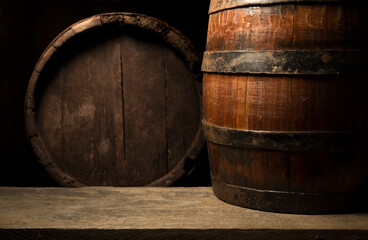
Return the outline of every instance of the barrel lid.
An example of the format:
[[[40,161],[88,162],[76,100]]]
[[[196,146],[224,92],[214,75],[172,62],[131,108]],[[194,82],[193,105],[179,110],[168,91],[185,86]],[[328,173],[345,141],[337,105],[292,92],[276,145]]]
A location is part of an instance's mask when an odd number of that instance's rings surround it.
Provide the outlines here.
[[[338,2],[342,2],[345,0],[212,0],[210,4],[209,13],[210,14],[224,10],[229,9],[246,6],[256,6],[260,5],[279,4],[285,4],[306,3],[325,3]]]
[[[201,113],[199,89],[199,70],[200,58],[190,41],[177,30],[166,23],[155,18],[135,13],[116,12],[96,15],[80,21],[69,27],[53,40],[41,56],[29,80],[25,102],[25,112],[27,133],[31,146],[48,173],[61,185],[72,187],[95,185],[124,186],[168,186],[181,177],[188,169],[188,161],[193,168],[194,162],[187,159],[195,159],[203,147],[204,141],[200,120]],[[132,173],[128,179],[119,179],[119,170],[125,174],[136,171],[127,166],[143,166],[145,171],[157,171],[144,180],[142,172]],[[153,127],[144,128],[154,124],[149,120],[156,116],[150,105],[160,109],[160,118],[166,124],[161,132]],[[155,93],[158,84],[154,81],[162,76],[166,76],[162,93]],[[166,105],[162,108],[146,97],[153,92],[153,96],[160,94],[160,101]],[[155,72],[155,60],[163,66],[156,78],[150,78]],[[150,159],[150,164],[146,164],[144,157],[139,157],[139,152],[146,152]],[[177,131],[169,133],[176,126],[181,129],[183,139],[178,139]],[[150,67],[141,62],[142,55],[152,63]],[[182,95],[184,99],[179,111],[175,109]],[[141,66],[138,70],[128,63],[133,61]],[[127,108],[124,104],[125,96],[131,99]],[[126,140],[125,130],[129,132],[130,141]],[[156,134],[160,136],[160,142],[154,142]],[[135,85],[135,81],[141,81],[140,88]],[[138,126],[131,127],[132,122],[139,122]],[[76,177],[74,173],[75,168],[81,175]],[[132,118],[134,110],[140,114]],[[126,149],[134,149],[127,156]],[[144,145],[142,138],[147,139],[148,144]],[[175,143],[169,146],[171,139],[175,139]],[[93,181],[89,179],[89,175],[94,175]],[[74,154],[71,159],[68,150]],[[131,69],[129,73],[125,73],[125,69]],[[125,85],[129,77],[131,83]],[[138,150],[133,147],[143,145]],[[103,120],[93,116],[101,116]],[[169,70],[175,65],[175,70]],[[177,123],[177,118],[183,122]],[[137,89],[143,89],[140,93]]]

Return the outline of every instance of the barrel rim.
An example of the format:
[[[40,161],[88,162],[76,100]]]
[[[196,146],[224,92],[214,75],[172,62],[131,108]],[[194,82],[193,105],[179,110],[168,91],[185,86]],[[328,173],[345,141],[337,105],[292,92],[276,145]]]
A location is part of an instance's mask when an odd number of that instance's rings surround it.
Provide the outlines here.
[[[368,50],[364,49],[319,49],[317,50],[306,49],[302,50],[242,50],[220,51],[208,51],[204,52],[202,64],[202,71],[209,73],[259,74],[265,74],[276,75],[280,74],[287,75],[336,75],[348,73],[355,73],[363,71],[364,67],[361,67],[367,63]]]
[[[254,149],[265,149],[292,152],[290,151],[326,152],[335,152],[344,151],[361,148],[368,142],[365,136],[365,131],[354,130],[338,131],[275,131],[249,130],[217,126],[209,123],[204,119],[202,123],[205,139],[209,142],[220,145],[235,147]]]
[[[313,193],[305,192],[299,192],[276,190],[268,190],[256,189],[243,186],[230,184],[220,179],[218,179],[211,174],[211,179],[214,195],[221,200],[230,204],[253,209],[272,212],[299,214],[318,214],[341,213],[345,213],[366,210],[365,201],[367,201],[368,197],[367,193],[362,190],[357,190],[342,192]]]
[[[323,3],[327,4],[329,3],[344,2],[344,0],[229,0],[225,1],[221,0],[211,0],[209,9],[208,13],[211,14],[225,10],[242,7],[259,6],[277,4],[293,4],[314,3]]]
[[[199,68],[201,61],[199,52],[195,49],[190,40],[179,31],[165,22],[149,16],[142,14],[126,12],[112,12],[99,14],[83,19],[73,24],[60,33],[48,46],[44,51],[35,66],[28,83],[24,105],[25,123],[27,136],[35,154],[38,158],[39,162],[44,165],[45,169],[59,184],[69,187],[82,187],[87,185],[77,180],[60,169],[53,160],[40,135],[37,125],[36,116],[35,93],[40,75],[47,64],[55,55],[55,54],[61,46],[70,41],[76,36],[90,30],[99,28],[106,25],[118,24],[118,26],[134,26],[157,34],[177,51],[184,59],[187,65],[194,75],[194,79],[197,85],[197,90],[200,103],[201,99],[199,86],[201,73]],[[161,177],[146,185],[149,186],[167,186],[171,185],[185,173],[184,166],[187,159],[195,159],[201,150],[205,142],[200,122],[192,143],[173,169]],[[202,108],[200,104],[200,119],[202,116]]]

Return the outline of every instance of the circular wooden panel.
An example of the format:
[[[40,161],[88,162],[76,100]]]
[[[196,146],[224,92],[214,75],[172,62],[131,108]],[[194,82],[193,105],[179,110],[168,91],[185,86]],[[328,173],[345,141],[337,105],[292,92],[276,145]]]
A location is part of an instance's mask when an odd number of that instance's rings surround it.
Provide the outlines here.
[[[167,24],[151,17],[129,13],[110,13],[93,16],[74,24],[59,35],[44,52],[36,66],[29,82],[26,99],[26,124],[31,145],[48,172],[63,186],[103,185],[118,186],[169,185],[185,173],[184,166],[189,158],[194,159],[202,147],[204,141],[200,124],[200,98],[194,69],[200,61],[189,40]]]

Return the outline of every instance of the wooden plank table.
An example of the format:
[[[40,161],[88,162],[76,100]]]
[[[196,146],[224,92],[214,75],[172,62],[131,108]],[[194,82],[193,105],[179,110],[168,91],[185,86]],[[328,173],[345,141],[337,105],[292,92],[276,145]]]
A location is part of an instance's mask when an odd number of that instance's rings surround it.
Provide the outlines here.
[[[151,187],[137,188],[92,187],[78,188],[20,188],[0,187],[0,239],[314,239],[332,239],[355,240],[368,239],[368,213],[362,213],[327,215],[307,215],[285,214],[258,211],[234,206],[218,200],[213,194],[211,188],[206,187],[192,188],[155,188]]]

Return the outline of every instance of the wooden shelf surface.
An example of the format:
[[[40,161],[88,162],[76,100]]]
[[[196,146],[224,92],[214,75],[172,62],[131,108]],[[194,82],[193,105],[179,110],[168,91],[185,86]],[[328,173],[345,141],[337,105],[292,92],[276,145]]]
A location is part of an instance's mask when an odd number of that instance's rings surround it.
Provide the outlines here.
[[[368,213],[360,213],[325,215],[305,215],[272,213],[243,208],[224,203],[216,198],[209,187],[188,188],[176,187],[171,188],[137,187],[122,188],[106,187],[62,188],[22,188],[0,187],[0,239],[132,239],[264,239],[334,239],[355,240],[368,239]]]

